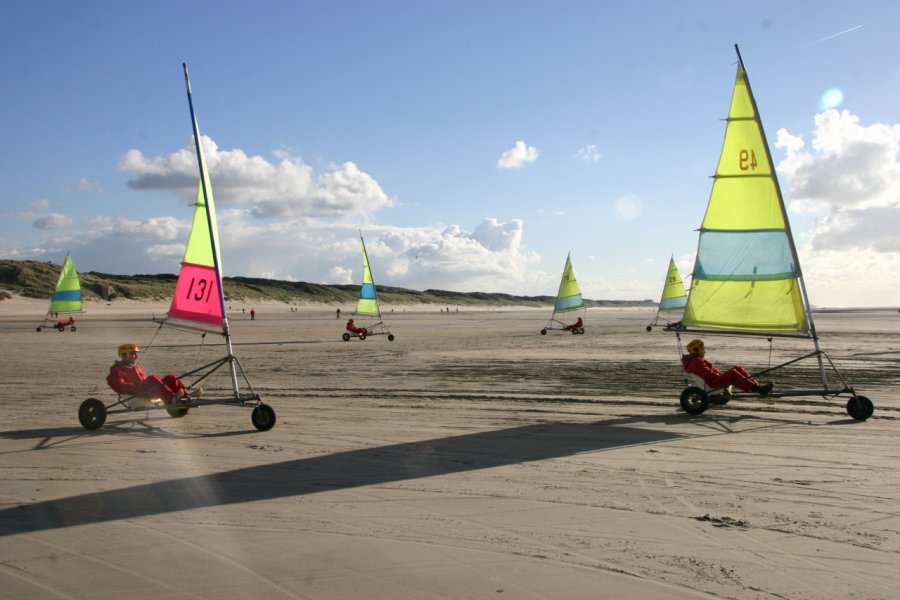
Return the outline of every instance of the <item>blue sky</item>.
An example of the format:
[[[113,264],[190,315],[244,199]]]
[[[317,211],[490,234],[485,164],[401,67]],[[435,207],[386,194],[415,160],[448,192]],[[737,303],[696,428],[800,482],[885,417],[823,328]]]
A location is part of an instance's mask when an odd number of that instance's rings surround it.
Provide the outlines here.
[[[6,0],[0,8],[0,66],[4,87],[0,125],[0,257],[60,261],[70,251],[78,269],[121,274],[177,272],[190,223],[197,176],[181,64],[187,61],[216,197],[225,274],[329,283],[360,283],[359,228],[364,232],[376,285],[553,295],[569,250],[585,297],[597,299],[659,299],[670,254],[689,275],[722,139],[735,71],[734,43],[740,46],[782,183],[812,303],[825,306],[896,305],[900,276],[900,113],[900,54],[895,40],[900,4],[892,0],[856,2],[600,2],[454,1],[62,2]]]

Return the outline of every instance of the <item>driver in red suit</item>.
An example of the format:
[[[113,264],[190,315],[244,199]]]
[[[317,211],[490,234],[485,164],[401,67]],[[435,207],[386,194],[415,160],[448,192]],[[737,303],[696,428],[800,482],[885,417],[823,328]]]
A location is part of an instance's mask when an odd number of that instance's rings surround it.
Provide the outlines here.
[[[118,350],[119,360],[112,365],[107,376],[107,382],[114,391],[123,395],[153,398],[161,398],[165,404],[198,398],[203,391],[199,388],[192,391],[176,376],[172,374],[160,378],[156,375],[147,376],[142,368],[136,364],[139,350],[138,345],[131,343],[119,345]]]
[[[714,367],[710,362],[705,359],[705,347],[702,340],[696,339],[686,344],[689,354],[682,356],[683,367],[686,372],[699,376],[711,388],[716,389],[734,385],[743,391],[766,395],[772,391],[773,386],[771,382],[761,385],[745,368],[738,366],[734,366],[723,372]]]
[[[351,333],[358,334],[368,334],[368,330],[363,327],[358,327],[354,325],[354,321],[351,317],[346,324],[346,330]]]

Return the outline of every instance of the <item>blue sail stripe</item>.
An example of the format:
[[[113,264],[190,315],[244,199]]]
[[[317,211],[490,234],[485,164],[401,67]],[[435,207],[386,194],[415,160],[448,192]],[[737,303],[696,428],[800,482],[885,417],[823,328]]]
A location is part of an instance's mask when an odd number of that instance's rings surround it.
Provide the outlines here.
[[[52,297],[52,301],[73,301],[81,299],[81,294],[80,290],[71,290],[69,291],[58,291],[54,293]]]
[[[361,299],[376,299],[376,293],[374,285],[370,283],[365,283],[361,285],[360,296]]]

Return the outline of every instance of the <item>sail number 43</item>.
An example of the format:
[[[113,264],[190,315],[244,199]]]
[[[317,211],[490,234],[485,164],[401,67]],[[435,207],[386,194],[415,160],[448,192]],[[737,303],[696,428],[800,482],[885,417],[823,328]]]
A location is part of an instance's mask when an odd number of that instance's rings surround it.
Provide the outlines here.
[[[740,149],[740,170],[744,171],[756,169],[758,165],[754,150]]]

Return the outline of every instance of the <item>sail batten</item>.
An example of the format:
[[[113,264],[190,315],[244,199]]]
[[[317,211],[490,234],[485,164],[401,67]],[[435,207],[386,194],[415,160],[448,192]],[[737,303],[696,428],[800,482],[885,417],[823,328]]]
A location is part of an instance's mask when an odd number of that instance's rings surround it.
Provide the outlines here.
[[[761,121],[743,63],[739,60],[722,149],[717,167],[707,208],[700,230],[697,253],[683,323],[687,328],[750,332],[787,332],[810,335],[811,327],[800,268],[781,192]]]

